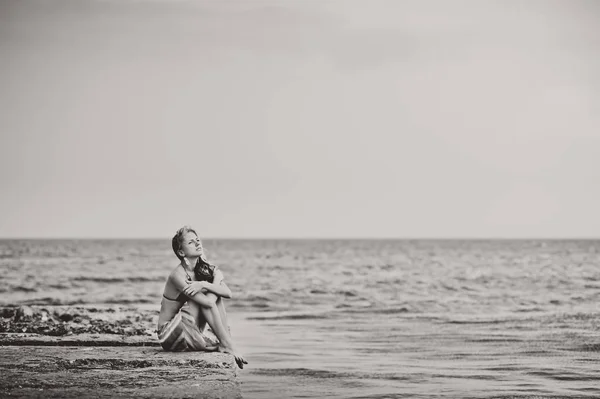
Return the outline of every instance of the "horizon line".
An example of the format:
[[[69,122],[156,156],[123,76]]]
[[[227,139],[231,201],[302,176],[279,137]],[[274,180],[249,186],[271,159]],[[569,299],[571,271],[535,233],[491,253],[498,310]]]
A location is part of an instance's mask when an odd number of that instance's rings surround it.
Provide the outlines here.
[[[364,240],[362,241],[375,240],[422,241],[494,241],[506,241],[510,240],[523,241],[539,241],[543,240],[550,241],[573,240],[589,241],[600,240],[600,237],[579,237],[575,236],[569,237],[488,237],[435,237],[430,237],[203,237],[202,240],[212,240],[251,241],[255,240],[272,241],[302,241],[353,240]],[[100,240],[171,240],[173,237],[92,237],[84,236],[82,237],[0,237],[0,240]]]

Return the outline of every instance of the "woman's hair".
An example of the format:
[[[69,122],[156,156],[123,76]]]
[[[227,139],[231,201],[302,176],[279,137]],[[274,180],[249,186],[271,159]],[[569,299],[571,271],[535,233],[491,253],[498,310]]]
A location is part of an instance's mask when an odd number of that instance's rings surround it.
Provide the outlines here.
[[[180,251],[182,247],[181,246],[183,242],[183,237],[186,233],[191,232],[197,235],[196,231],[192,228],[191,227],[186,225],[179,229],[174,236],[172,240],[172,247],[175,254],[180,261],[183,261],[183,257],[179,255],[178,251]]]
[[[207,281],[212,284],[214,280],[214,274],[216,266],[212,265],[201,258],[199,258],[195,266],[194,271],[195,276],[198,281]]]

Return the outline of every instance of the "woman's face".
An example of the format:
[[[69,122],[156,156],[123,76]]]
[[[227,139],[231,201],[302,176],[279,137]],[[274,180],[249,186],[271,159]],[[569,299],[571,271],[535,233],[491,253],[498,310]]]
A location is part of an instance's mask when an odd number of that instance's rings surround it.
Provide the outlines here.
[[[204,253],[202,243],[196,234],[192,232],[188,232],[184,234],[183,239],[181,245],[181,251],[183,252],[183,256],[188,257],[203,257]]]

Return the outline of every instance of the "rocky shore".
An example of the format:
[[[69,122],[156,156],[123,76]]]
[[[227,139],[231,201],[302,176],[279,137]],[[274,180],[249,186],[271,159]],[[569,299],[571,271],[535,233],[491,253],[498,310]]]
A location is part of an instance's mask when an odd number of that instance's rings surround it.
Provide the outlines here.
[[[161,349],[156,338],[155,329],[157,312],[121,306],[23,306],[0,308],[0,397],[24,397],[28,398],[53,397],[99,397],[242,398],[234,358],[228,354],[202,352],[168,353]]]

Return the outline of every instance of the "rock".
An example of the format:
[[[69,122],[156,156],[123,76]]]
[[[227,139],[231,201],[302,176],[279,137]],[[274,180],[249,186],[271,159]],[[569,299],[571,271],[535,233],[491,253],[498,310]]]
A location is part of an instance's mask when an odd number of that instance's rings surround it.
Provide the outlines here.
[[[65,334],[55,335],[32,333],[12,332],[14,333],[0,333],[0,346],[4,345],[17,346],[78,346],[91,347],[102,346],[106,347],[127,346],[160,346],[155,333],[150,336],[131,336],[112,334],[91,334],[87,333],[66,335]]]
[[[6,307],[0,309],[0,317],[3,318],[8,318],[12,319],[15,317],[16,311],[16,310],[18,310],[13,307]]]
[[[14,320],[19,322],[30,321],[34,316],[34,312],[32,308],[28,306],[22,306],[18,308],[14,317]]]
[[[158,314],[156,310],[148,311],[135,308],[115,307],[114,306],[101,308],[96,307],[90,308],[83,306],[57,306],[47,305],[42,307],[33,305],[20,308],[15,307],[9,308],[0,308],[0,314],[7,317],[0,317],[0,333],[21,332],[37,333],[53,336],[65,336],[70,329],[74,334],[91,333],[126,335],[138,335],[147,336],[147,330],[155,331]]]
[[[63,313],[59,315],[59,318],[63,321],[67,322],[73,320],[73,315],[68,313]]]
[[[0,397],[38,398],[42,397],[81,398],[85,397],[190,398],[242,398],[234,359],[230,354],[198,352],[172,353],[163,351],[159,344],[155,330],[158,314],[156,310],[146,311],[133,307],[121,307],[47,306],[41,307],[33,305],[0,309]]]
[[[124,328],[123,332],[128,335],[133,335],[135,332],[135,328],[133,327],[126,327],[128,328]]]
[[[3,382],[0,386],[0,397],[38,398],[43,397],[79,398],[86,397],[196,398],[214,399],[221,398],[242,399],[234,358],[230,355],[221,353],[194,352],[176,353],[165,352],[159,347],[80,347],[0,346],[0,364]]]

